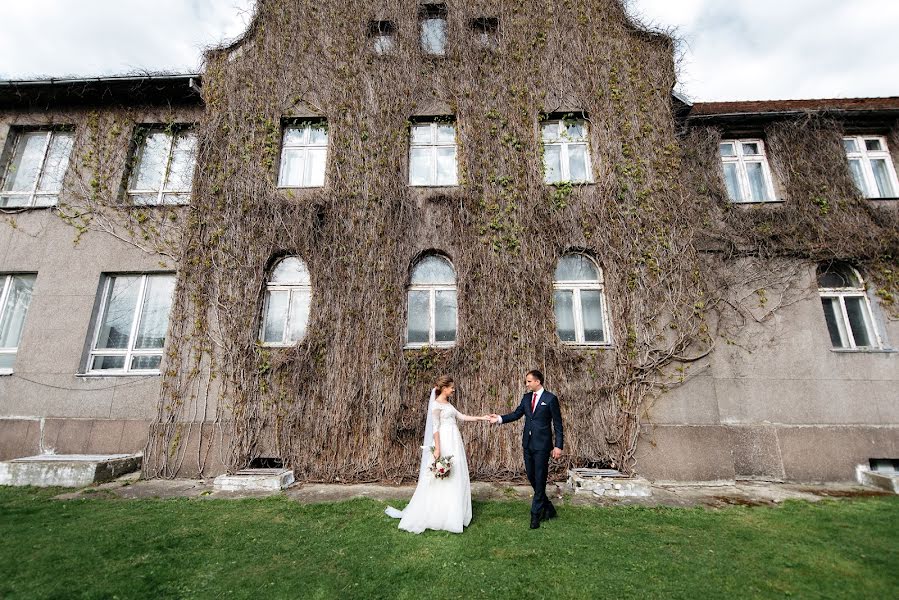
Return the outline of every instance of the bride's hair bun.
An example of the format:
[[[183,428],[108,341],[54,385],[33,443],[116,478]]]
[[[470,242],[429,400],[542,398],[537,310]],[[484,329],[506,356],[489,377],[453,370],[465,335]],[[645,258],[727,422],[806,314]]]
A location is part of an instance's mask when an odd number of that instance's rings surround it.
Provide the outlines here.
[[[447,375],[442,375],[435,380],[434,387],[438,394],[446,387],[454,383],[453,378]]]

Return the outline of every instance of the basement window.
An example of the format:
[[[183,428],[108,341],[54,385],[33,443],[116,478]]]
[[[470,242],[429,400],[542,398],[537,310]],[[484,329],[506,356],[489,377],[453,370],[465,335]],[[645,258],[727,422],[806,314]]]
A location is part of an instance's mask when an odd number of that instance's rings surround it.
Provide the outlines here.
[[[893,198],[899,194],[899,185],[891,156],[888,149],[886,139],[878,136],[855,136],[843,138],[843,143],[852,176],[858,190],[867,198]]]
[[[133,275],[125,274],[106,275],[102,283],[99,314],[91,348],[88,366],[88,374],[159,374],[175,287],[174,273]]]
[[[870,471],[888,473],[899,473],[899,459],[879,458],[873,458],[869,460]]]
[[[328,127],[325,121],[314,122],[293,122],[284,127],[278,187],[287,188],[318,187],[324,187],[327,156],[328,138]]]
[[[729,198],[733,203],[762,202],[776,201],[771,175],[766,156],[764,142],[759,139],[745,139],[741,140],[722,140],[718,147],[723,166],[724,178]]]
[[[22,130],[12,133],[9,155],[10,157],[4,168],[2,182],[0,186],[0,208],[34,208],[55,206],[58,202],[58,198],[67,169],[74,142],[74,132],[70,130]]]
[[[564,182],[587,183],[592,182],[592,174],[588,138],[588,128],[586,119],[574,119],[565,118],[554,120],[549,120],[541,122],[541,129],[544,158],[544,181],[548,184],[554,184]]]
[[[425,4],[420,7],[419,14],[421,49],[426,54],[436,56],[444,56],[446,52],[447,34],[447,10],[445,4]]]
[[[370,21],[369,26],[368,35],[373,53],[380,55],[390,54],[395,49],[396,27],[392,21]]]
[[[818,268],[818,285],[828,330],[833,348],[854,350],[879,348],[880,344],[874,328],[870,303],[862,279],[856,270],[846,264],[832,263]]]
[[[36,275],[32,274],[0,274],[0,374],[8,374],[12,371],[24,327],[26,316],[32,296]]]
[[[498,43],[498,35],[499,23],[498,18],[492,17],[480,17],[470,20],[470,27],[475,35],[475,40],[478,46],[487,49],[493,49],[497,47]]]
[[[141,128],[136,132],[135,149],[127,195],[132,204],[139,206],[170,205],[189,204],[196,159],[196,134],[187,127],[181,126],[166,128]]]

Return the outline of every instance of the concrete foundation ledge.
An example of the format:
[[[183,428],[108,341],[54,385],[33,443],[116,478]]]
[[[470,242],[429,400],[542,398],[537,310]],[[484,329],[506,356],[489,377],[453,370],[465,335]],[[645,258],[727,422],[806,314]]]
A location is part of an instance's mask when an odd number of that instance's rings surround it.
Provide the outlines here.
[[[125,474],[137,471],[141,468],[142,454],[89,455],[78,454],[68,455],[39,455],[0,462],[0,485],[15,486],[60,487],[85,487],[93,484],[112,480]]]
[[[866,465],[859,465],[856,469],[856,478],[858,482],[863,485],[879,488],[895,494],[899,494],[899,473],[893,473],[870,470]]]
[[[278,491],[286,488],[294,483],[294,475],[291,469],[246,469],[233,474],[226,474],[216,477],[213,483],[215,491]]]
[[[624,498],[635,497],[652,497],[652,486],[650,482],[640,477],[627,477],[614,470],[608,469],[570,469],[567,485],[575,494],[590,493],[598,496]]]

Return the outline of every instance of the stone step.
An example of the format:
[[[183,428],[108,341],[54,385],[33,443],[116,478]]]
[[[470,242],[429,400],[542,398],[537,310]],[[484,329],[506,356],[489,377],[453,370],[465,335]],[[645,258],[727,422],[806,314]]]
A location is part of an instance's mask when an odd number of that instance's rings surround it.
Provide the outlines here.
[[[62,487],[83,487],[111,480],[125,474],[140,470],[142,461],[142,454],[89,455],[76,455],[52,454],[26,457],[0,462],[0,485],[13,486]]]
[[[276,491],[287,488],[294,483],[294,475],[291,469],[245,469],[232,474],[224,474],[215,478],[213,483],[215,491]]]
[[[575,494],[586,493],[591,493],[597,496],[626,498],[624,497],[652,497],[652,485],[648,480],[638,477],[627,477],[617,471],[609,469],[570,469],[567,484],[568,489],[573,490]]]

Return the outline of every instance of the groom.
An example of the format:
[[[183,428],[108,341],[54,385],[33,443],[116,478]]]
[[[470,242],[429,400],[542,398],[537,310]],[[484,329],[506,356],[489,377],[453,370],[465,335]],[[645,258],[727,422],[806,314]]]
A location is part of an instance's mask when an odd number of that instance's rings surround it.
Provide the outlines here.
[[[522,437],[523,454],[527,475],[534,492],[531,510],[530,529],[539,528],[541,520],[551,519],[557,516],[555,509],[545,492],[548,472],[549,457],[556,459],[561,458],[563,445],[563,429],[558,397],[543,388],[544,375],[538,370],[531,370],[526,374],[525,385],[529,391],[525,393],[518,407],[514,412],[504,415],[490,414],[491,421],[496,424],[510,423],[525,416],[525,424]],[[552,444],[551,422],[555,433],[555,445]]]

